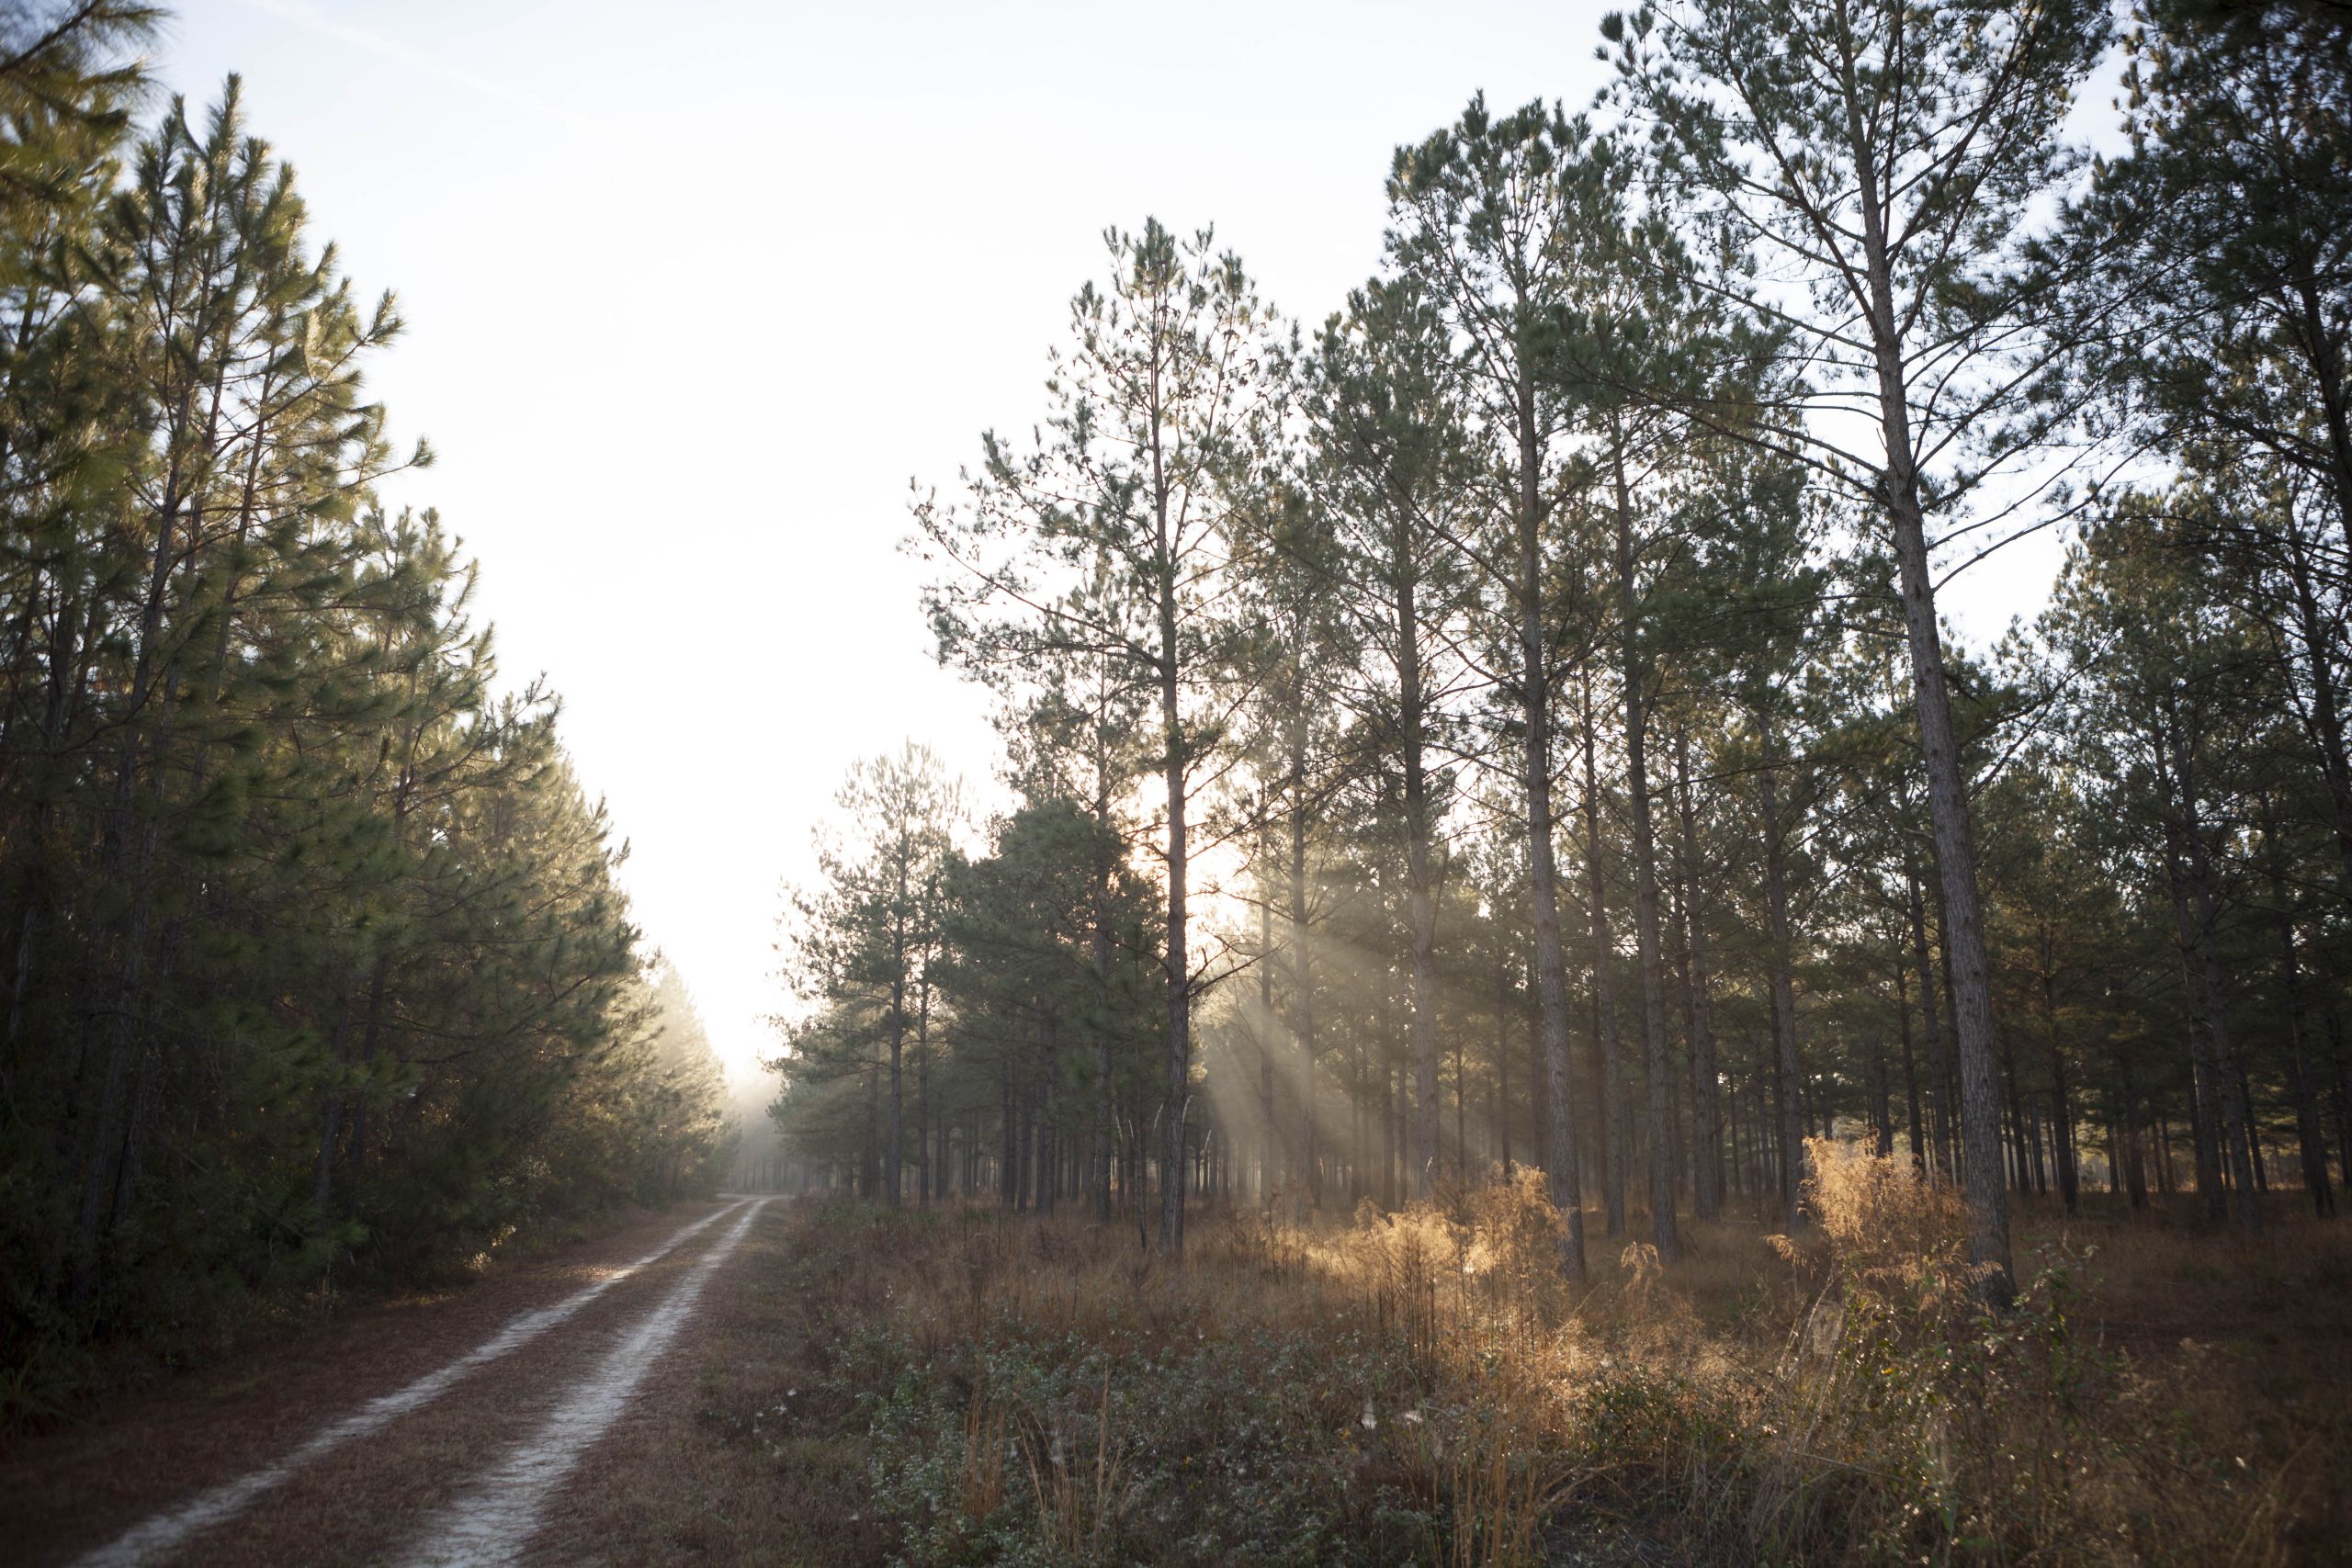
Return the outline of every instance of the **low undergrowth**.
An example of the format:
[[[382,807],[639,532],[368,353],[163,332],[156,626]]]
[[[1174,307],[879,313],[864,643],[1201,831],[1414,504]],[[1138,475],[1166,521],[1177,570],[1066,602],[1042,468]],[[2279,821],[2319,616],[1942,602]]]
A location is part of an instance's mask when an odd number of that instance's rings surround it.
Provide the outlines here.
[[[1795,1239],[1702,1227],[1686,1261],[1668,1270],[1635,1244],[1573,1284],[1555,1269],[1559,1221],[1533,1178],[1459,1189],[1398,1215],[1362,1209],[1350,1225],[1302,1230],[1260,1213],[1202,1220],[1181,1268],[1163,1268],[1122,1230],[977,1211],[888,1215],[845,1206],[820,1209],[803,1228],[794,1273],[813,1381],[801,1436],[856,1445],[859,1518],[888,1528],[894,1560],[913,1563],[1472,1563],[1722,1562],[2271,1562],[2324,1553],[2337,1535],[2341,1430],[2281,1422],[2234,1363],[2189,1346],[2134,1350],[2096,1327],[2100,1260],[2078,1236],[2048,1239],[2020,1258],[2020,1300],[1999,1316],[1979,1308],[1950,1199],[1848,1147],[1815,1145],[1815,1224]]]

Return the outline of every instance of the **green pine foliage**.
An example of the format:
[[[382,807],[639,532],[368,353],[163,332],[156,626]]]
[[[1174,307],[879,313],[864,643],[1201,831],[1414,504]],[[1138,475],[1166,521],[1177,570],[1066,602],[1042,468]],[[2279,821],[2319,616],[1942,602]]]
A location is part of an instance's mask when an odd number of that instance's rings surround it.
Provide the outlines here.
[[[489,633],[471,620],[474,572],[435,515],[382,511],[374,486],[430,451],[392,452],[363,378],[401,324],[391,298],[362,302],[313,232],[290,168],[244,124],[235,78],[206,114],[174,101],[134,125],[138,73],[119,63],[153,19],[143,6],[12,7],[0,32],[0,1360],[18,1371],[91,1344],[209,1330],[251,1300],[351,1279],[405,1280],[475,1258],[533,1219],[709,1188],[721,1147],[718,1070],[675,974],[651,972],[615,876],[619,849],[561,750],[550,693],[501,693]],[[18,1377],[35,1401],[62,1384]]]
[[[1049,1205],[1082,1196],[1180,1252],[1182,1197],[1343,1214],[1532,1162],[1563,1215],[1562,1269],[1585,1269],[1584,1217],[1673,1263],[1678,1213],[1807,1227],[1806,1140],[1843,1131],[1966,1196],[1971,1257],[1990,1300],[2007,1289],[2009,1204],[2181,1206],[2253,1230],[2288,1186],[2324,1216],[2352,1164],[2351,645],[2352,318],[2344,249],[2346,28],[2325,6],[2152,4],[2123,28],[2103,8],[1669,0],[1602,26],[1615,80],[1591,107],[1467,107],[1388,164],[1386,264],[1313,334],[1285,327],[1208,243],[1113,231],[1110,277],[1078,295],[1032,451],[991,434],[956,487],[916,490],[913,536],[937,651],[993,699],[1017,806],[926,890],[933,946],[849,986],[796,960],[812,1012],[786,1042],[782,1124],[796,1181]],[[2068,556],[2050,609],[1982,649],[1961,649],[1937,602],[1953,574],[2007,570],[2006,545],[2063,529]],[[2110,49],[2127,58],[2129,156],[2090,157],[2070,119],[2087,72]],[[925,1088],[885,1093],[905,987],[919,975]],[[797,917],[854,945],[873,939],[840,877]],[[930,1132],[889,1136],[888,1105]]]

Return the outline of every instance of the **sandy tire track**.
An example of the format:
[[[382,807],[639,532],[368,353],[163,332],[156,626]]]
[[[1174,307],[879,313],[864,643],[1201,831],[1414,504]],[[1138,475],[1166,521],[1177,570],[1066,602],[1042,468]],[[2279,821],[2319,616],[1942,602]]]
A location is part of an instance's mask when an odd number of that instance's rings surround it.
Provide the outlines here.
[[[590,1449],[605,1437],[692,1315],[711,1277],[737,1248],[767,1201],[755,1198],[671,1289],[585,1376],[575,1382],[538,1428],[465,1495],[427,1523],[403,1562],[407,1568],[474,1568],[516,1561],[537,1533],[548,1505]]]
[[[837,1354],[840,1322],[814,1276],[802,1272],[806,1232],[820,1220],[815,1207],[778,1198],[706,1291],[690,1328],[641,1385],[610,1431],[589,1450],[547,1509],[521,1561],[525,1568],[710,1568],[714,1564],[793,1564],[799,1568],[865,1568],[886,1562],[900,1543],[860,1503],[867,1462],[861,1416],[831,1399],[824,1382]]]

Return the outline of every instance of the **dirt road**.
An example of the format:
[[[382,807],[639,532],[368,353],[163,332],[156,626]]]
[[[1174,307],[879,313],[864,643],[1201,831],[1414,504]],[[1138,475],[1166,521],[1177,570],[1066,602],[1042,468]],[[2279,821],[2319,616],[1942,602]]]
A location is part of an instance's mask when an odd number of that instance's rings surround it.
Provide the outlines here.
[[[580,1536],[578,1521],[608,1512],[615,1472],[653,1462],[673,1435],[649,1411],[685,1419],[678,1390],[695,1376],[698,1325],[750,1264],[745,1253],[776,1248],[784,1206],[752,1197],[697,1205],[441,1301],[368,1310],[299,1353],[260,1350],[74,1431],[31,1445],[0,1466],[0,1506],[9,1562],[111,1568],[153,1563],[380,1563],[416,1568],[528,1561],[636,1560],[652,1549]]]

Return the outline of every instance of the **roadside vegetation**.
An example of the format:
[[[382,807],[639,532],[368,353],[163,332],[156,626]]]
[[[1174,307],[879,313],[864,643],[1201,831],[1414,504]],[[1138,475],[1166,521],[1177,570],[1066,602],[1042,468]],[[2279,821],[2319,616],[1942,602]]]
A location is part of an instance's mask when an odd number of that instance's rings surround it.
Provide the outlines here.
[[[402,326],[392,295],[364,300],[309,213],[292,168],[248,122],[233,75],[207,104],[164,97],[142,60],[166,17],[140,0],[0,0],[0,1435],[66,1414],[143,1371],[184,1364],[361,1291],[418,1289],[471,1270],[518,1235],[557,1239],[635,1204],[710,1190],[725,1160],[721,1075],[683,979],[642,943],[616,872],[625,849],[565,750],[551,687],[503,681],[474,603],[477,570],[436,512],[389,509],[378,486],[432,459],[424,443],[395,451],[367,380]]]
[[[2216,1243],[2174,1217],[2021,1211],[2018,1308],[1989,1315],[1975,1300],[1957,1203],[1850,1145],[1815,1142],[1811,1199],[1820,1221],[1793,1240],[1734,1218],[1696,1228],[1685,1263],[1668,1272],[1636,1241],[1571,1285],[1556,1269],[1558,1220],[1535,1177],[1444,1189],[1432,1202],[1305,1229],[1261,1212],[1201,1215],[1182,1269],[1160,1269],[1123,1229],[971,1208],[899,1213],[845,1202],[812,1205],[778,1257],[769,1331],[705,1370],[703,1426],[739,1464],[737,1485],[772,1488],[808,1562],[1090,1563],[1872,1562],[2265,1562],[2324,1558],[2351,1527],[2337,1483],[2352,1444],[2340,1389],[2352,1252],[2329,1226],[2286,1219],[2259,1239]]]

